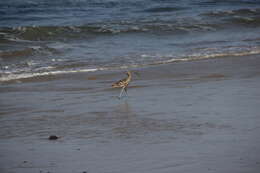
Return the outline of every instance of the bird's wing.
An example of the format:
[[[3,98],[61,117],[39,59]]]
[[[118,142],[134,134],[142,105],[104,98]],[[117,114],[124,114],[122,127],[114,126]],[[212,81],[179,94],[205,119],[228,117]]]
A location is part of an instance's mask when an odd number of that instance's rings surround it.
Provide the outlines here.
[[[117,87],[123,87],[121,86],[125,85],[125,83],[126,79],[121,79],[123,80],[120,80],[112,85],[112,86]]]

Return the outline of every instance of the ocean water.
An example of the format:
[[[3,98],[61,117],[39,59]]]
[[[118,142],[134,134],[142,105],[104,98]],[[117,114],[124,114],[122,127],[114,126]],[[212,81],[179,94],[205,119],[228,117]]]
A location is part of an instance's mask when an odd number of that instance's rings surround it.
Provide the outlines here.
[[[260,173],[260,118],[259,113],[260,89],[260,0],[0,0],[0,172],[35,173],[39,172],[64,173],[180,173],[187,172],[202,173],[206,172],[215,173],[225,172],[232,173],[245,172]],[[129,97],[118,98],[121,89],[111,89],[111,84],[126,76],[124,72],[129,69],[133,71],[133,78],[128,90]],[[55,141],[48,141],[49,135],[55,135],[60,138]]]
[[[166,63],[176,63],[180,61],[195,61],[199,63],[200,59],[211,58],[219,58],[227,56],[238,56],[260,54],[260,1],[256,0],[183,0],[177,1],[167,0],[56,0],[0,0],[0,82],[51,75],[70,73],[89,72],[103,70],[135,68]]]

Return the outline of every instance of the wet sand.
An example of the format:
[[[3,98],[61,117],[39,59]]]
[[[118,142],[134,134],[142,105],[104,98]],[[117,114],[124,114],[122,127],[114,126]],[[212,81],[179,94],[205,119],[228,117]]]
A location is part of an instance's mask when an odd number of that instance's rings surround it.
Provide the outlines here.
[[[260,107],[260,55],[243,57],[226,57],[222,58],[169,64],[133,69],[139,75],[135,75],[128,92],[130,98],[118,100],[119,90],[110,87],[113,82],[125,76],[121,71],[115,71],[84,73],[33,78],[0,84],[0,172],[7,173],[33,173],[37,172],[66,173],[86,172],[91,173],[174,173],[192,172],[197,173],[205,172],[228,173],[258,173],[260,169]],[[48,140],[49,135],[58,135],[60,139],[53,141]]]

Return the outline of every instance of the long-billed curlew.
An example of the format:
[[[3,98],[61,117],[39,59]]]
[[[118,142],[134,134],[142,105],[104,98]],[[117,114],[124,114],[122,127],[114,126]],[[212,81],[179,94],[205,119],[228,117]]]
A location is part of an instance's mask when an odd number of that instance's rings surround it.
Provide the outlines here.
[[[127,93],[127,88],[132,78],[131,72],[129,71],[126,73],[128,77],[118,81],[119,82],[117,82],[113,84],[112,85],[113,88],[122,88],[121,93],[120,91],[119,99],[121,98],[123,91],[125,92],[126,96],[128,96]]]

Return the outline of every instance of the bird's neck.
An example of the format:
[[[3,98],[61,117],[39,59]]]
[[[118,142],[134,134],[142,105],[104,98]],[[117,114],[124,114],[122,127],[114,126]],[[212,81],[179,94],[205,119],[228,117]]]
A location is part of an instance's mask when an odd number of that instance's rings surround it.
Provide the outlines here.
[[[131,74],[128,74],[127,81],[130,82],[132,77]]]

